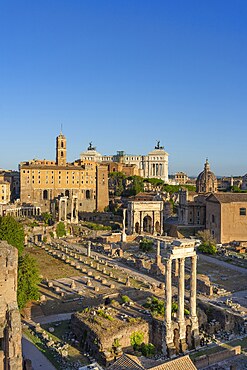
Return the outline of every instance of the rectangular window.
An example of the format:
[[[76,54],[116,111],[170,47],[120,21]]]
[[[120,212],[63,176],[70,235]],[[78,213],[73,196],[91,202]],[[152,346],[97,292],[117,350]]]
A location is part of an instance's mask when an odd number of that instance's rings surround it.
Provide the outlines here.
[[[246,208],[240,208],[240,215],[243,216],[243,215],[246,216]]]

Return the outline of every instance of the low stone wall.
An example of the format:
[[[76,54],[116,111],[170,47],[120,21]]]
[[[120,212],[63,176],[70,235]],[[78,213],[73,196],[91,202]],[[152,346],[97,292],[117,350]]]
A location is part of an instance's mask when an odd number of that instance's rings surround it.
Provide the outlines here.
[[[201,301],[198,300],[198,306],[206,313],[208,320],[208,327],[204,327],[204,329],[208,331],[210,330],[212,335],[214,333],[210,327],[209,329],[209,324],[211,320],[215,320],[216,321],[220,324],[220,328],[226,331],[232,331],[235,333],[239,333],[244,326],[244,318],[242,317],[238,314],[231,311],[225,307],[219,307],[211,304],[207,302]],[[219,328],[215,326],[215,331],[219,330]]]
[[[100,362],[105,365],[114,359],[115,354],[114,351],[114,343],[119,342],[119,350],[126,349],[131,346],[130,337],[133,332],[142,332],[144,335],[144,342],[147,343],[149,342],[149,323],[143,320],[139,322],[126,323],[119,327],[113,328],[115,329],[110,328],[110,322],[104,334],[97,334],[97,330],[94,323],[89,320],[84,319],[80,313],[72,314],[71,323],[71,330],[76,336],[81,348],[85,351],[87,351],[93,356]],[[94,317],[92,314],[92,319]]]
[[[234,356],[241,354],[241,346],[236,346],[231,349],[227,349],[219,352],[207,355],[204,355],[197,358],[193,361],[197,369],[202,369],[207,366],[212,365],[221,361],[223,361]]]

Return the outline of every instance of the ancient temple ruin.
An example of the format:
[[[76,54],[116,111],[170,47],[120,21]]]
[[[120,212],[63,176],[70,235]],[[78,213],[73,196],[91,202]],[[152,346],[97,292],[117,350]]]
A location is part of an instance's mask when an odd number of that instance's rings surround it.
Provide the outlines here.
[[[166,275],[165,296],[166,308],[165,312],[164,333],[163,352],[169,357],[179,353],[183,353],[188,349],[196,348],[199,344],[199,331],[197,314],[196,309],[196,290],[197,268],[197,256],[194,247],[194,242],[192,241],[184,242],[176,241],[168,254],[166,262]],[[178,264],[178,310],[176,314],[172,313],[173,294],[172,293],[172,264],[176,270],[176,264]],[[189,302],[190,300],[189,314],[185,316],[185,260],[189,260],[190,259],[190,285]]]
[[[20,316],[17,304],[17,277],[18,257],[18,253],[17,249],[11,246],[4,241],[0,241],[0,370],[22,370],[22,358],[21,341],[22,333]]]

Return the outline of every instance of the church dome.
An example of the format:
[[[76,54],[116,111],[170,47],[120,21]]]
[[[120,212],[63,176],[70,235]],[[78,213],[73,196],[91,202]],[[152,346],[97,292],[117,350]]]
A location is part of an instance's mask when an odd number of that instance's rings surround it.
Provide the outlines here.
[[[208,160],[207,159],[204,166],[204,170],[198,175],[196,182],[196,189],[197,193],[217,192],[217,179],[215,175],[211,170],[210,172],[210,168]]]

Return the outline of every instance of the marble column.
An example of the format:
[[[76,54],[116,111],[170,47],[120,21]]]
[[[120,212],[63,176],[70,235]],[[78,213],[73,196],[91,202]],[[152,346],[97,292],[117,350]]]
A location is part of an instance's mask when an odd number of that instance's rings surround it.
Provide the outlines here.
[[[91,257],[91,241],[88,241],[87,255],[87,257]]]
[[[166,305],[165,314],[165,321],[166,339],[166,343],[172,343],[173,341],[172,321],[172,316],[171,318],[172,310],[172,267],[172,260],[168,258],[166,265],[166,274],[165,295],[165,301]]]
[[[196,290],[197,268],[197,256],[195,255],[191,257],[191,268],[190,287],[190,311],[191,317],[196,317]]]
[[[185,341],[186,337],[186,327],[184,315],[184,308],[185,288],[185,279],[184,272],[185,258],[183,257],[179,259],[179,272],[178,293],[178,315],[179,331],[179,335],[181,343],[181,348],[183,353],[184,352],[186,345]]]
[[[190,310],[191,326],[191,330],[193,337],[193,343],[194,349],[198,347],[200,343],[199,332],[199,327],[197,315],[196,310],[196,292],[197,272],[197,256],[195,255],[191,257],[191,266],[190,287]]]
[[[161,261],[160,248],[160,240],[157,240],[157,244],[156,259],[156,264],[159,265],[160,265]]]

